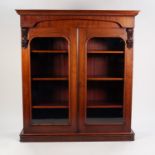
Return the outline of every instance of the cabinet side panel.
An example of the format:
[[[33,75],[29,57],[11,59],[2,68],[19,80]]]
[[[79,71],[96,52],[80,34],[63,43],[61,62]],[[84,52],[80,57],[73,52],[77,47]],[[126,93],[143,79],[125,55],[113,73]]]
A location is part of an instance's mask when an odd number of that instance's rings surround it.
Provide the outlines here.
[[[30,125],[30,118],[31,113],[30,109],[31,103],[31,87],[30,72],[30,55],[28,48],[22,48],[22,75],[23,85],[22,83],[23,91],[23,114],[24,120],[23,118],[24,131],[26,131],[26,130]]]
[[[131,112],[132,106],[132,78],[133,62],[133,48],[130,48],[126,47],[125,54],[125,68],[124,79],[125,77],[124,84],[124,107],[125,105],[124,109],[125,123],[126,129],[127,131],[131,131],[131,116],[132,110]]]

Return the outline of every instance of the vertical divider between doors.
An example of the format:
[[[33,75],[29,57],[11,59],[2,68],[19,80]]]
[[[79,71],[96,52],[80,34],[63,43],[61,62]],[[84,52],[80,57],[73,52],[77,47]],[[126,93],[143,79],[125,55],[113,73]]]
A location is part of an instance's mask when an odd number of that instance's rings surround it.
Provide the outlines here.
[[[79,67],[78,72],[79,89],[79,95],[78,93],[79,99],[79,114],[78,119],[79,117],[78,124],[79,126],[78,127],[80,132],[85,131],[85,120],[86,114],[85,110],[86,110],[85,106],[86,94],[86,62],[85,53],[86,55],[85,50],[85,45],[84,45],[86,37],[85,34],[85,29],[80,28],[79,33],[79,47],[78,62],[79,62],[78,67]]]
[[[70,118],[72,122],[73,123],[71,123],[73,127],[73,132],[77,132],[78,123],[77,122],[78,117],[77,104],[78,93],[77,86],[77,72],[78,74],[77,69],[78,66],[77,61],[77,33],[76,29],[70,29],[72,30],[71,43],[70,60],[69,59],[70,63],[70,77],[69,75],[70,79],[70,93],[69,91],[71,99],[70,102],[71,110],[70,108],[71,112],[70,114]]]
[[[79,132],[80,131],[79,126],[79,113],[80,115],[79,110],[79,92],[80,94],[79,89],[79,45],[80,47],[79,42],[79,28],[76,28],[76,50],[77,62],[77,66],[76,64],[77,68],[77,82],[76,80],[77,88],[77,132]]]

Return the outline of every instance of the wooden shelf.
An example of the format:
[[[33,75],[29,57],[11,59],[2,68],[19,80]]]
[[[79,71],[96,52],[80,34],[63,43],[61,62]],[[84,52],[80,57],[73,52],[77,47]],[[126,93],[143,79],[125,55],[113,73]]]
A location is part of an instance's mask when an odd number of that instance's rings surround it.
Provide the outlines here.
[[[91,54],[123,54],[125,52],[123,51],[111,51],[97,50],[89,50],[88,53]]]
[[[50,78],[32,78],[33,81],[67,81],[68,79],[68,77],[54,77]]]
[[[61,124],[64,125],[62,124],[67,125],[69,123],[67,118],[65,119],[66,118],[62,119],[63,118],[59,119],[61,118],[57,119],[53,119],[47,118],[49,119],[32,119],[32,124],[37,125],[43,125],[41,124],[46,125],[59,125]]]
[[[123,81],[125,79],[123,78],[110,78],[96,77],[88,77],[87,79],[90,81]]]
[[[60,53],[68,53],[68,51],[66,50],[32,50],[32,53],[57,53],[55,54]]]
[[[103,124],[118,124],[123,123],[123,118],[121,117],[117,117],[119,118],[87,118],[86,123],[89,124],[93,124],[97,125],[105,123]]]
[[[57,102],[53,103],[54,102],[50,103],[41,103],[43,104],[39,103],[38,105],[33,105],[32,108],[35,109],[65,109],[70,107],[67,105],[67,102],[60,102],[62,101],[59,102],[55,103]]]
[[[120,105],[119,103],[112,102],[106,101],[108,102],[102,101],[88,101],[87,108],[123,108],[123,104],[122,106],[120,101]]]

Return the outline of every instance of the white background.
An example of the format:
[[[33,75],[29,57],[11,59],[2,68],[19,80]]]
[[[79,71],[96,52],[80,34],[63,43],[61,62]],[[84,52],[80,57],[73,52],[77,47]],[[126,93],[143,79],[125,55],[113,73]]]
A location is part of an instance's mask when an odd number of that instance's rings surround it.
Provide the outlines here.
[[[148,155],[155,155],[155,105],[155,31],[155,0],[24,0],[1,0],[0,3],[0,155],[40,155],[44,154],[65,155],[77,154],[86,155],[131,155],[135,154]],[[135,40],[134,61],[133,97],[133,110],[132,127],[136,134],[136,138],[134,142],[79,142],[35,143],[19,143],[19,134],[22,128],[22,107],[21,66],[20,23],[19,16],[16,14],[15,9],[93,9],[128,10],[141,10],[140,14],[136,18],[136,24],[134,42]]]

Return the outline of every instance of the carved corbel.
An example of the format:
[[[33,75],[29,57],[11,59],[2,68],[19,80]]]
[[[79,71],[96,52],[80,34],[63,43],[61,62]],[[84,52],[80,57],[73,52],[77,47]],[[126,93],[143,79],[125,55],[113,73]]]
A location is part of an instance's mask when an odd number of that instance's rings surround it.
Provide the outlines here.
[[[25,27],[22,27],[22,46],[23,48],[27,48],[28,44],[28,38],[27,40],[28,35],[28,31],[29,29]]]
[[[127,38],[126,43],[128,48],[133,48],[133,28],[127,28],[126,30],[127,34]]]

